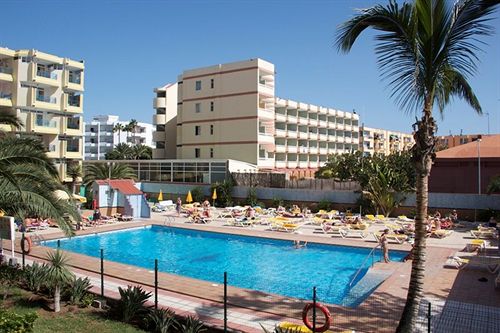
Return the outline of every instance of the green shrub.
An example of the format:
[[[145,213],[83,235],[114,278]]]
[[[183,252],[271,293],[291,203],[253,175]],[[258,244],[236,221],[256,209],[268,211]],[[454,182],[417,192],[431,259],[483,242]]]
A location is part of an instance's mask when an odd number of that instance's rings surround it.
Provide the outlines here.
[[[266,209],[266,206],[264,202],[258,202],[257,205],[258,206],[264,209],[265,207]]]
[[[211,185],[211,194],[215,188],[217,192],[217,197],[216,202],[217,206],[221,206],[226,207],[232,206],[233,203],[232,192],[234,185],[233,180],[231,179],[227,179],[220,183],[218,182],[216,183]]]
[[[489,221],[491,217],[493,217],[498,221],[500,217],[500,211],[496,211],[492,209],[487,209],[489,210],[480,210],[477,215],[477,220],[481,222],[487,222]]]
[[[264,333],[297,333],[304,332],[299,328],[281,328],[277,326],[276,325],[274,329],[272,332],[263,327],[261,323],[262,330],[263,328]]]
[[[204,201],[205,197],[203,191],[203,190],[201,187],[197,186],[198,187],[194,187],[191,191],[193,201],[196,202],[202,203]]]
[[[277,208],[279,206],[284,206],[284,202],[283,199],[277,197],[273,197],[272,202],[272,207]]]
[[[36,313],[29,313],[22,315],[17,314],[13,312],[2,309],[0,309],[0,332],[7,332],[24,333],[33,332],[34,323],[37,318],[38,317]]]
[[[143,290],[141,286],[133,286],[135,287],[128,286],[126,290],[119,287],[120,299],[117,304],[116,310],[121,316],[121,320],[126,323],[130,323],[138,318],[143,316],[147,313],[149,308],[145,304],[152,294],[151,292],[147,292]]]
[[[16,284],[20,279],[22,271],[17,268],[19,267],[15,267],[5,264],[0,264],[0,284],[2,287],[4,293],[3,297],[4,301],[10,293],[11,290]]]
[[[44,285],[44,279],[40,277],[44,276],[47,268],[46,264],[41,265],[37,263],[32,263],[34,264],[25,267],[23,271],[23,281],[24,287],[30,291],[35,293],[39,293]]]
[[[197,318],[193,316],[188,316],[185,320],[183,324],[179,325],[180,331],[184,333],[200,333],[206,331],[206,328],[204,327],[202,322]]]
[[[173,328],[177,326],[177,322],[175,319],[175,314],[173,310],[167,309],[153,309],[148,315],[145,320],[146,320],[146,326],[151,332],[156,333],[165,333],[169,332]]]
[[[74,277],[70,284],[68,286],[66,290],[66,294],[68,297],[70,305],[74,305],[85,306],[84,301],[83,303],[84,298],[88,295],[92,285],[90,281],[87,277],[83,278],[78,278]],[[89,300],[88,296],[86,302],[88,302]],[[92,299],[93,301],[93,296]]]
[[[248,191],[246,203],[251,206],[253,207],[258,205],[258,199],[257,195],[256,190],[254,187],[250,187]]]
[[[332,205],[329,201],[325,200],[321,200],[318,204],[317,206],[318,210],[322,210],[329,211],[331,210]]]

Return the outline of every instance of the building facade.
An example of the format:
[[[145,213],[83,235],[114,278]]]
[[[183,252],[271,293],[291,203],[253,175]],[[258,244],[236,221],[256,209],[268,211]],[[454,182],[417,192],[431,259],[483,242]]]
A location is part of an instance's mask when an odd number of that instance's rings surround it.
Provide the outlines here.
[[[6,48],[0,48],[0,112],[10,114],[17,115],[25,126],[17,132],[21,135],[28,135],[38,137],[46,147],[48,156],[53,159],[62,179],[69,182],[72,178],[65,176],[68,163],[80,163],[83,158],[83,118],[84,65],[83,61],[77,61],[45,53],[35,50],[13,50]],[[4,129],[10,131],[10,127]]]
[[[414,139],[412,134],[395,131],[380,129],[365,127],[364,125],[360,127],[359,136],[359,146],[361,151],[366,157],[375,154],[382,154],[387,155],[408,150],[414,145]]]
[[[153,154],[154,158],[205,159],[234,159],[256,165],[259,170],[271,170],[280,169],[287,170],[308,169],[315,170],[327,160],[328,154],[359,150],[359,116],[355,113],[346,112],[330,108],[275,97],[275,69],[273,64],[261,59],[250,60],[184,71],[178,78],[178,83],[155,89],[156,96],[153,102],[156,113],[153,118],[153,123],[157,127],[152,139],[158,144]]]
[[[472,142],[477,140],[477,139],[481,137],[486,137],[490,135],[472,134],[470,135],[457,135],[439,136],[436,138],[437,142],[436,144],[437,148],[438,151],[447,149]]]
[[[100,115],[94,117],[90,123],[85,123],[85,160],[101,160],[105,159],[105,154],[111,151],[118,143],[127,143],[131,145],[136,145],[141,144],[149,146],[153,148],[152,136],[153,130],[153,124],[138,122],[134,129],[128,130],[118,130],[117,125],[127,126],[130,121],[119,121],[119,116],[111,115]]]

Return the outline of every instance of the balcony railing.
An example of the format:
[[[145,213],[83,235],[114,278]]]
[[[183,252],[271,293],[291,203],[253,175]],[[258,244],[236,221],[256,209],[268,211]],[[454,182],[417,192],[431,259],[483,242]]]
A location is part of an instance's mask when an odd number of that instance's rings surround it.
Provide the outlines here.
[[[13,69],[8,67],[0,67],[0,73],[8,74],[12,74],[13,73]]]
[[[48,97],[41,95],[37,95],[36,98],[37,101],[48,103],[55,104],[57,103],[57,99],[54,97]]]
[[[71,83],[77,84],[81,84],[81,79],[80,75],[75,75],[70,73],[69,76],[68,81]]]
[[[72,143],[68,143],[66,151],[69,152],[79,152],[79,144],[75,143],[77,144]]]
[[[12,99],[12,95],[11,93],[1,92],[0,93],[0,98],[5,99]]]
[[[37,76],[43,77],[56,80],[57,78],[57,73],[49,71],[43,70],[37,70]]]
[[[68,129],[72,129],[76,130],[80,129],[80,125],[79,121],[69,121],[69,119],[67,123],[67,127]]]
[[[37,118],[36,121],[36,126],[45,127],[56,128],[57,126],[57,122],[53,120],[45,119],[41,118]]]

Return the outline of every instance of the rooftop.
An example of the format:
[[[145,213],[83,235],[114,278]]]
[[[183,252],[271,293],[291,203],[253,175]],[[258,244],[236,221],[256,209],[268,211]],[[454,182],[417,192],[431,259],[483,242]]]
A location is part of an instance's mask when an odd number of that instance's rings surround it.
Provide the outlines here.
[[[483,136],[479,145],[479,152],[478,151],[478,145],[477,141],[475,141],[461,145],[437,152],[437,158],[477,158],[479,153],[480,155],[481,158],[500,158],[500,135],[493,135],[489,136]]]

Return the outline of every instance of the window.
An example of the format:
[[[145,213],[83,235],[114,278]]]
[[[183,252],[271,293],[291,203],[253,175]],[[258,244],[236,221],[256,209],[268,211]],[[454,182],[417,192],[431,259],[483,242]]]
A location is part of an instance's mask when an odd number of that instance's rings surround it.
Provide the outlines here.
[[[210,148],[210,158],[213,158],[214,156],[214,149],[212,148]]]
[[[200,158],[201,152],[200,153],[200,148],[195,148],[195,158]]]
[[[213,112],[214,110],[214,102],[212,102],[214,101],[210,102],[210,111]]]
[[[210,135],[213,135],[214,133],[214,125],[210,125]]]
[[[201,135],[201,126],[195,126],[195,136],[197,136]]]
[[[211,79],[211,84],[210,82],[211,88],[212,90],[214,87],[214,79]]]
[[[200,113],[201,111],[201,103],[196,103],[195,106],[195,111],[196,113]]]
[[[199,80],[195,82],[195,89],[196,91],[200,91],[201,89],[201,80]]]

